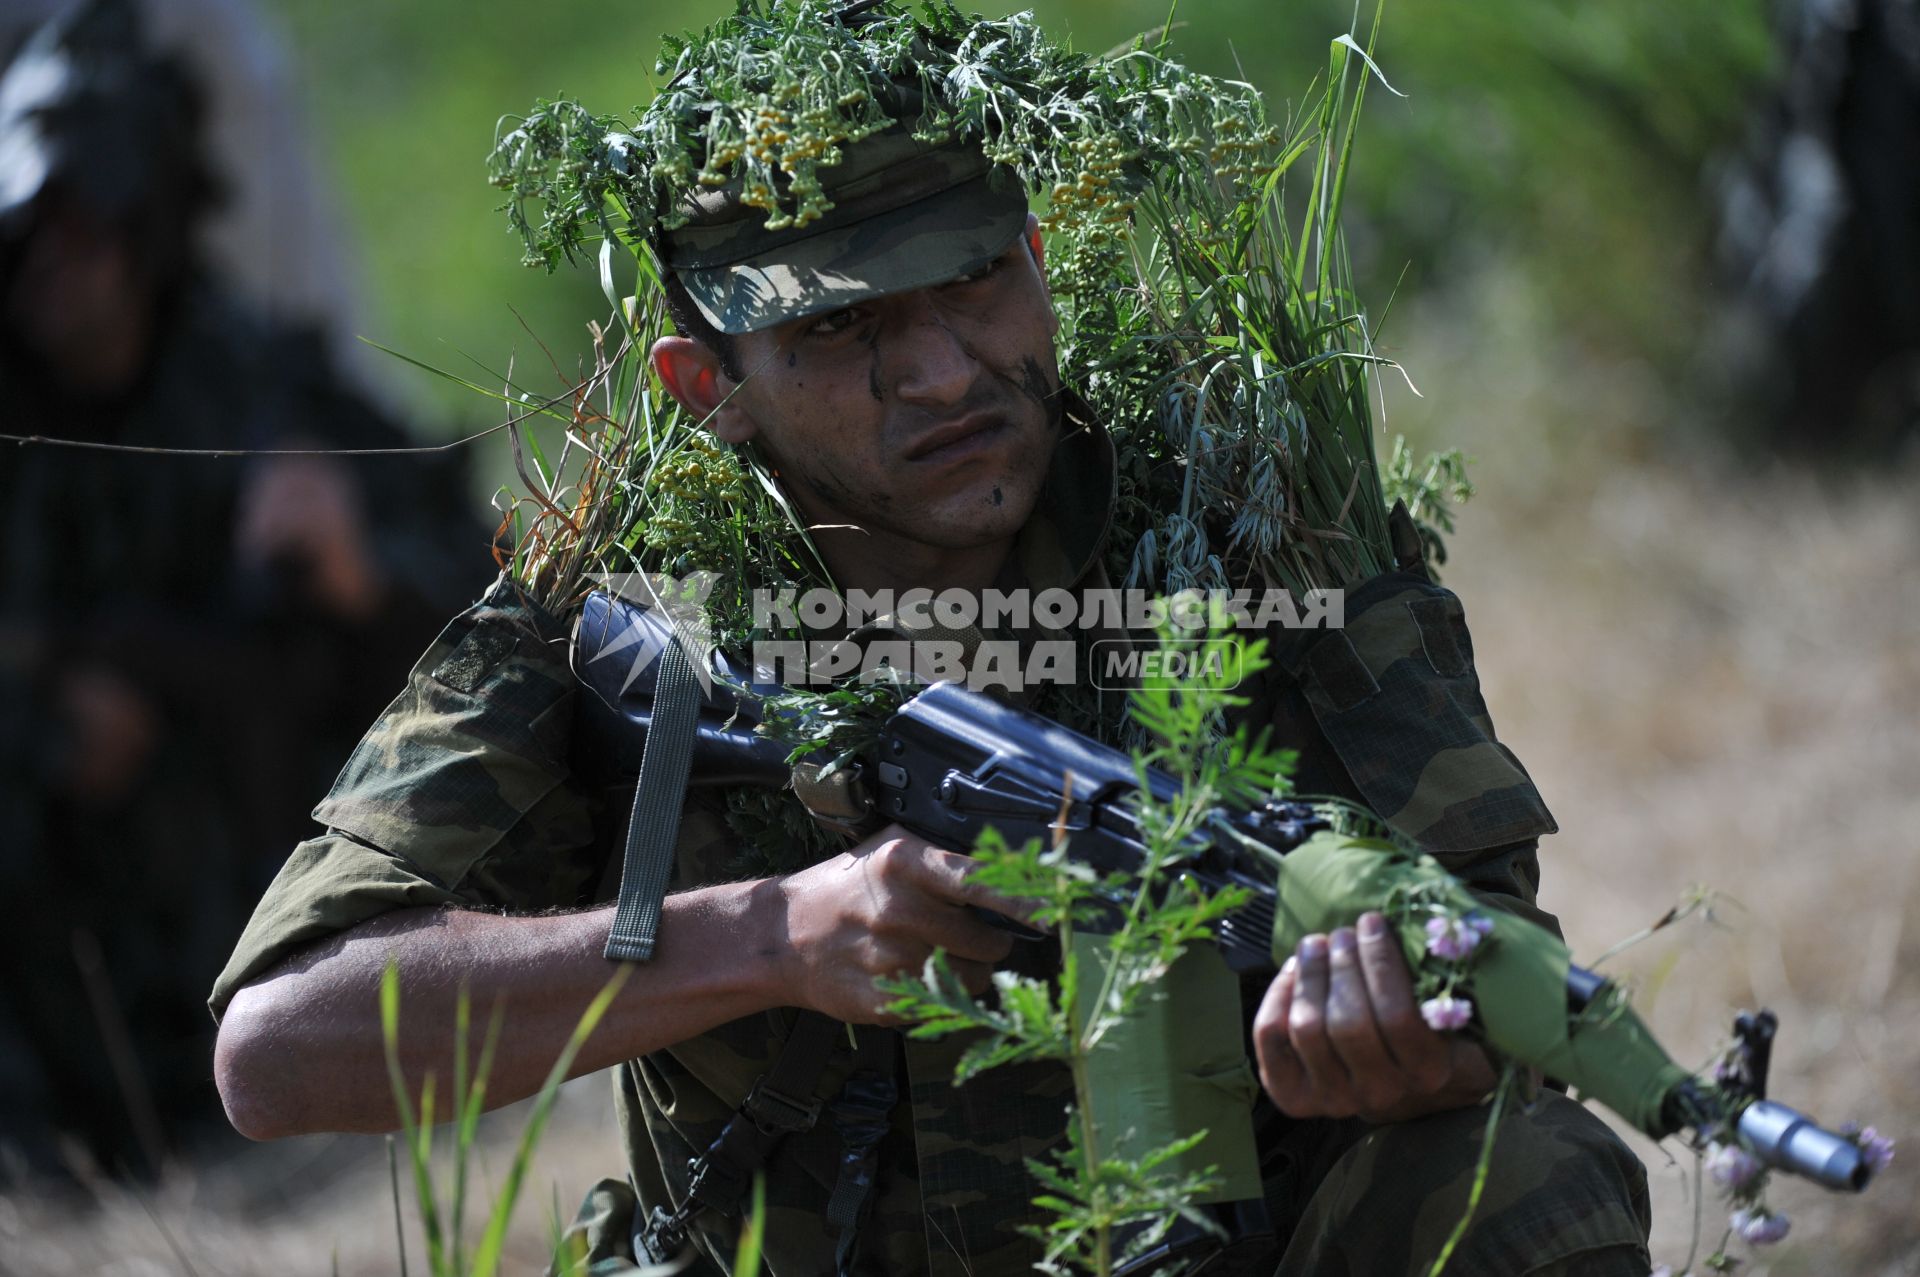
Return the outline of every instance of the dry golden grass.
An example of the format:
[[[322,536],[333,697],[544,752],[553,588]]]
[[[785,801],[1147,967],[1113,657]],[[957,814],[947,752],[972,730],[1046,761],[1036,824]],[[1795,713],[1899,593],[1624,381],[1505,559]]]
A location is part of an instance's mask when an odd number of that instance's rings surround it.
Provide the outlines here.
[[[1920,1105],[1920,785],[1920,474],[1906,472],[1829,488],[1785,472],[1726,489],[1703,476],[1632,468],[1562,502],[1546,527],[1475,516],[1449,581],[1464,597],[1500,731],[1527,762],[1562,826],[1544,846],[1545,903],[1561,915],[1575,950],[1590,955],[1652,921],[1693,883],[1725,892],[1711,926],[1688,921],[1622,957],[1658,1032],[1684,1062],[1704,1060],[1738,1008],[1765,1004],[1780,1014],[1773,1093],[1833,1124],[1853,1117],[1910,1137]],[[1772,1200],[1795,1219],[1794,1233],[1771,1260],[1776,1273],[1920,1272],[1911,1140],[1902,1159],[1859,1201],[1780,1179]],[[1659,1151],[1636,1141],[1656,1183],[1656,1257],[1679,1266],[1691,1227],[1690,1158],[1670,1169]],[[1725,1212],[1710,1199],[1705,1220],[1715,1242]]]
[[[88,1199],[23,1190],[0,1191],[0,1273],[10,1277],[187,1277],[292,1277],[297,1274],[381,1277],[401,1271],[384,1137],[324,1136],[242,1148],[237,1154],[196,1168],[176,1168],[152,1191],[98,1183]],[[611,1099],[606,1076],[577,1079],[563,1090],[542,1146],[536,1153],[501,1270],[508,1274],[538,1274],[549,1255],[549,1222],[556,1210],[564,1223],[594,1180],[624,1174],[624,1158],[610,1116]],[[468,1213],[469,1237],[477,1238],[495,1189],[504,1175],[531,1102],[521,1102],[483,1118],[480,1159],[473,1170],[476,1202]],[[427,1273],[404,1150],[398,1151],[410,1272]]]

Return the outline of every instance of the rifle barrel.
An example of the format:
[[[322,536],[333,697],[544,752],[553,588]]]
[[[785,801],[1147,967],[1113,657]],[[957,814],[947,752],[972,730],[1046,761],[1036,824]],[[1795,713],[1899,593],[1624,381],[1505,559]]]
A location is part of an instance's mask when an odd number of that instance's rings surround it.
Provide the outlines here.
[[[1791,1107],[1769,1100],[1757,1100],[1744,1109],[1736,1124],[1742,1140],[1762,1162],[1817,1182],[1827,1188],[1842,1191],[1859,1191],[1865,1187],[1873,1172],[1858,1146],[1843,1136],[1823,1128]]]

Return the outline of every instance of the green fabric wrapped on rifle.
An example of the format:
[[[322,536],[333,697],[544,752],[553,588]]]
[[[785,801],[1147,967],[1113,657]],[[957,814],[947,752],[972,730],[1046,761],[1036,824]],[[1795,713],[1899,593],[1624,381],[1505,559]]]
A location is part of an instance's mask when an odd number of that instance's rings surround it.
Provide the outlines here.
[[[1463,986],[1472,993],[1476,1026],[1494,1051],[1570,1084],[1656,1139],[1672,1131],[1671,1114],[1663,1115],[1666,1099],[1692,1075],[1672,1061],[1617,988],[1608,983],[1585,1008],[1570,1007],[1568,978],[1571,961],[1567,947],[1547,931],[1516,916],[1491,909],[1429,856],[1411,854],[1389,843],[1322,833],[1277,861],[1277,903],[1273,942],[1276,963],[1283,962],[1304,936],[1354,924],[1362,913],[1384,907],[1412,971],[1432,964],[1425,925],[1430,909],[1397,917],[1391,902],[1417,896],[1425,905],[1437,901],[1457,919],[1479,913],[1490,920],[1492,930],[1475,949]]]

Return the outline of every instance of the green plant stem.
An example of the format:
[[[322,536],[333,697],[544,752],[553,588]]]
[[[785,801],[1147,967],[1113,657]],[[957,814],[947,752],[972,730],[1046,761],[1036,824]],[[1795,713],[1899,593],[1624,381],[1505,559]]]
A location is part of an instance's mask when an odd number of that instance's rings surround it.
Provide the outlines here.
[[[1429,1270],[1428,1277],[1440,1277],[1455,1249],[1471,1223],[1480,1203],[1489,1173],[1494,1145],[1507,1098],[1517,1084],[1518,1068],[1509,1061],[1505,1068],[1491,1104],[1467,1206]]]
[[[397,1150],[395,1136],[390,1133],[386,1137],[389,1167],[391,1197],[393,1207],[400,1277],[408,1277],[408,1261],[403,1216],[401,1205]]]
[[[1106,963],[1103,969],[1101,997],[1092,1004],[1094,1010],[1081,1030],[1067,1034],[1068,1064],[1074,1088],[1075,1104],[1074,1117],[1080,1128],[1081,1175],[1095,1218],[1095,1272],[1101,1277],[1111,1273],[1111,1229],[1104,1207],[1103,1193],[1098,1184],[1100,1157],[1088,1066],[1093,1026],[1100,1015],[1107,992],[1107,981],[1115,963]],[[1074,927],[1070,911],[1064,913],[1058,925],[1059,942],[1064,955],[1073,953]],[[1078,1012],[1074,1006],[1064,1008],[1070,1018]]]

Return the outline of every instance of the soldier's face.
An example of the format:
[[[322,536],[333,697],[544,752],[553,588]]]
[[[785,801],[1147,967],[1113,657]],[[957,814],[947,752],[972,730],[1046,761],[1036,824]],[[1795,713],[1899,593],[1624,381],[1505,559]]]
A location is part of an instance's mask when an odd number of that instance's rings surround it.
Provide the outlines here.
[[[127,389],[142,374],[153,342],[157,289],[132,229],[99,216],[78,199],[57,189],[41,197],[33,230],[26,240],[0,302],[0,322],[66,389],[82,398],[111,397]]]
[[[1060,427],[1059,386],[1054,340],[1058,325],[1045,284],[1037,225],[1030,218],[1027,233],[983,271],[927,289],[887,296],[736,338],[737,365],[747,378],[731,402],[710,419],[716,432],[734,442],[756,437],[780,472],[785,488],[811,524],[827,526],[855,525],[874,535],[941,550],[965,550],[1007,539],[1026,521],[1037,500]]]

